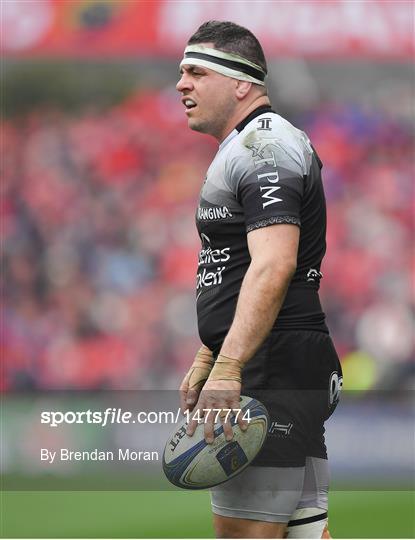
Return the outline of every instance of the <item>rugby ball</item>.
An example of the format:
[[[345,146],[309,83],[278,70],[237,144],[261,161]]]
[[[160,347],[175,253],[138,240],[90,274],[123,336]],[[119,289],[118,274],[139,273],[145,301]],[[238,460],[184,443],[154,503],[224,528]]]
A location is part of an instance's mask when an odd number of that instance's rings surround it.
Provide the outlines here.
[[[232,441],[226,441],[222,424],[217,422],[214,427],[214,440],[212,444],[207,444],[204,439],[204,425],[200,422],[191,438],[186,434],[187,418],[178,426],[166,444],[163,455],[163,469],[166,476],[171,483],[179,487],[187,489],[202,489],[209,488],[227,481],[241,472],[249,465],[261,449],[265,441],[268,429],[269,419],[268,413],[264,405],[257,400],[247,396],[240,396],[240,406],[242,417],[246,419],[248,426],[246,431],[241,430],[235,418],[231,417],[231,425],[234,433]]]

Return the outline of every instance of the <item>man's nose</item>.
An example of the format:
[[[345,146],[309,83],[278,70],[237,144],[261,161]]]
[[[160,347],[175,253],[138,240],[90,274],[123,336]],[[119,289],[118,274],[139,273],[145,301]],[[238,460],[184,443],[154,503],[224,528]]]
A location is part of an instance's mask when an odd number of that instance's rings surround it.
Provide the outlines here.
[[[191,90],[193,87],[191,82],[188,77],[184,74],[183,74],[177,83],[176,86],[177,91],[181,92],[185,90]]]

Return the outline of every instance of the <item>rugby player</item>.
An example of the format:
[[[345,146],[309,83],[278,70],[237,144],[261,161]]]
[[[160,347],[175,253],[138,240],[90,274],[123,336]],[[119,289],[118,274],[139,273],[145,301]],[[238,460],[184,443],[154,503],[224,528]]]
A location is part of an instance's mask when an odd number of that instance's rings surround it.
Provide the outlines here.
[[[271,420],[267,440],[259,455],[243,473],[211,491],[215,530],[218,537],[241,538],[326,537],[328,477],[327,456],[324,438],[324,423],[336,406],[342,381],[340,364],[328,331],[318,294],[321,262],[325,253],[326,211],[321,175],[322,163],[306,135],[276,113],[271,107],[266,88],[267,65],[260,43],[250,31],[231,22],[209,21],[201,26],[189,40],[180,65],[181,78],[177,84],[191,129],[214,136],[220,145],[202,186],[196,220],[202,245],[197,276],[197,309],[199,333],[203,344],[180,387],[182,408],[203,414],[203,409],[238,409],[240,393],[257,397],[267,406]],[[213,442],[213,414],[204,421],[206,442]],[[233,438],[229,421],[223,421],[227,440]],[[191,437],[198,422],[193,419],[187,429]],[[239,419],[242,429],[247,426]]]

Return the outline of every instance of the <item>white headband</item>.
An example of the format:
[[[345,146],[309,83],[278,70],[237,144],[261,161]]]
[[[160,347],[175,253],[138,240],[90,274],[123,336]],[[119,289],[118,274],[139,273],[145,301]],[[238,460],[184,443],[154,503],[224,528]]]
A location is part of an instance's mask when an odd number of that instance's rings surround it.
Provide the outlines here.
[[[188,45],[184,52],[184,57],[180,64],[180,68],[184,65],[202,66],[215,71],[225,76],[231,77],[239,80],[246,81],[265,86],[264,81],[266,74],[262,67],[236,54],[225,52],[219,50],[198,45]]]

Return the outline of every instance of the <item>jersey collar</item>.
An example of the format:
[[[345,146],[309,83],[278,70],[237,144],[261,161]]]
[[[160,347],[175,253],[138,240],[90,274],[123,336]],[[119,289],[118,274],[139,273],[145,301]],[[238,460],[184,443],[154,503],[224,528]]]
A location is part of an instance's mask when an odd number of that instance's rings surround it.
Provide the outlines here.
[[[253,120],[256,117],[265,113],[275,113],[270,105],[261,105],[253,111],[234,128],[238,131],[239,134],[244,128],[245,128],[247,124]]]
[[[248,123],[252,121],[256,117],[267,112],[275,113],[275,112],[270,105],[262,105],[257,108],[253,111],[234,128],[231,132],[222,142],[219,146],[219,150],[221,150],[237,135],[245,128]]]

